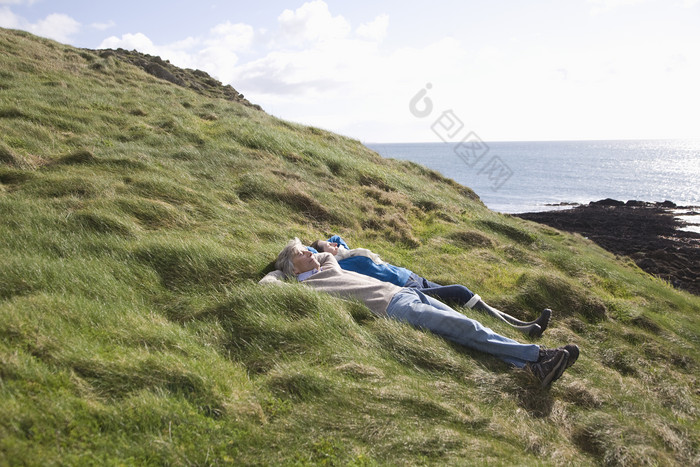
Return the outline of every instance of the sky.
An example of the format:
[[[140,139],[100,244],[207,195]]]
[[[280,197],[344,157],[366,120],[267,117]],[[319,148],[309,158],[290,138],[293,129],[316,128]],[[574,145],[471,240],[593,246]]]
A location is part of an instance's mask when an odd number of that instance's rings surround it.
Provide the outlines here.
[[[424,2],[391,0],[195,1],[0,0],[0,27],[20,29],[73,46],[94,49],[119,47],[160,56],[178,66],[203,70],[244,94],[246,98],[279,118],[325,129],[369,143],[462,141],[470,138],[486,141],[520,141],[700,138],[700,0],[435,0]]]

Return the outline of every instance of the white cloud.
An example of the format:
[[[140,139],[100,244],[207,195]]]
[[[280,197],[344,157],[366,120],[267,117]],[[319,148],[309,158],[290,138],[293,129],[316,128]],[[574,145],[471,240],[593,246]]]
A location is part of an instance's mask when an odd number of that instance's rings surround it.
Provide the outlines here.
[[[50,38],[62,42],[69,42],[74,34],[78,33],[80,29],[80,23],[68,15],[55,13],[49,15],[35,24],[30,26],[30,31],[37,35]]]
[[[60,42],[70,42],[72,36],[78,33],[81,27],[80,23],[68,15],[62,14],[51,14],[35,23],[31,23],[25,19],[15,14],[7,6],[0,8],[0,27],[22,29],[30,32],[34,34],[56,40]],[[18,4],[21,2],[13,2],[4,1],[5,4]],[[28,5],[33,2],[27,2]]]
[[[231,50],[224,47],[209,47],[202,50],[192,57],[193,67],[204,70],[211,74],[224,83],[230,83],[234,75],[234,68],[238,60],[238,55]]]
[[[326,3],[321,0],[316,0],[304,4],[294,11],[287,9],[278,17],[279,31],[279,39],[281,43],[291,45],[301,45],[307,42],[319,42],[338,39],[346,37],[351,32],[351,25],[340,15],[333,17],[330,12]]]
[[[22,23],[22,19],[16,15],[7,7],[0,7],[0,27],[12,29],[17,29],[21,27]]]
[[[253,27],[249,25],[241,23],[234,24],[228,21],[212,28],[210,32],[212,37],[208,42],[213,43],[227,47],[234,51],[245,51],[250,49],[255,35]]]
[[[175,43],[158,45],[143,33],[127,34],[120,37],[113,36],[104,40],[98,48],[117,48],[134,49],[153,55],[158,55],[179,66],[203,69],[223,82],[278,100],[295,99],[308,94],[334,96],[356,88],[374,89],[384,73],[371,71],[383,66],[375,43],[386,35],[388,16],[382,15],[358,28],[358,37],[351,37],[352,27],[342,16],[333,16],[324,2],[317,0],[306,3],[296,10],[285,10],[278,18],[278,28],[271,33],[256,31],[248,24],[225,22],[213,27],[206,37],[191,38]],[[264,49],[262,57],[242,63],[240,57],[260,48]],[[292,47],[304,44],[303,48]]]
[[[362,38],[378,42],[382,41],[386,36],[389,23],[389,16],[385,14],[377,17],[371,22],[361,24],[356,31],[357,35]]]
[[[428,81],[437,83],[434,94],[447,106],[454,104],[454,90],[461,96],[475,91],[466,88],[462,79],[470,63],[464,45],[454,38],[442,38],[423,46],[385,51],[378,46],[386,36],[389,22],[389,15],[381,15],[355,28],[341,16],[332,15],[323,1],[306,3],[295,11],[286,10],[278,17],[278,28],[265,35],[257,34],[251,47],[263,50],[263,55],[253,60],[240,60],[222,72],[221,60],[209,62],[206,69],[225,82],[229,82],[250,99],[271,113],[295,121],[323,127],[346,134],[359,129],[367,130],[367,121],[378,127],[393,127],[397,134],[412,125],[429,133],[429,125],[422,121],[416,122],[407,109],[410,98]],[[197,63],[204,66],[201,53]]]
[[[143,33],[136,33],[134,34],[124,34],[121,38],[114,36],[109,37],[101,42],[98,48],[101,49],[114,49],[121,48],[129,50],[137,50],[143,53],[150,54],[157,54],[159,48]]]
[[[384,74],[379,68],[386,66],[376,46],[386,35],[389,19],[388,15],[381,15],[357,28],[355,37],[351,36],[352,28],[350,23],[340,15],[333,17],[326,3],[320,0],[316,0],[305,4],[294,11],[286,9],[278,18],[278,29],[270,34],[273,39],[267,46],[267,54],[261,58],[239,65],[233,72],[234,84],[278,102],[288,99],[295,100],[305,96],[336,97],[358,89],[374,89]]]
[[[96,22],[91,24],[90,27],[97,30],[103,31],[114,27],[117,24],[113,21],[107,21],[109,22],[104,22],[100,23]]]

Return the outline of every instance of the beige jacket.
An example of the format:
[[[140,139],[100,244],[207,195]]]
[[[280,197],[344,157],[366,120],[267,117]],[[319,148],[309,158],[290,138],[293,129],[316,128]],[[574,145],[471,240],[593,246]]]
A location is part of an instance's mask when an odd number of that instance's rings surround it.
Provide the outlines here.
[[[341,298],[356,299],[362,302],[376,315],[386,317],[386,310],[393,296],[403,288],[388,282],[384,282],[365,275],[341,269],[333,255],[329,253],[318,253],[317,258],[322,269],[301,283],[305,285]],[[281,271],[273,271],[260,280],[260,284],[279,283],[284,279]]]

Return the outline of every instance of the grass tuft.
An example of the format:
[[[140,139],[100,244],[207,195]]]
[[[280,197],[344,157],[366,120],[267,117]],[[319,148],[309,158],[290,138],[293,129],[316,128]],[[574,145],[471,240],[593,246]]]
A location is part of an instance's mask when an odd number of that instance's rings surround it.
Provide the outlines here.
[[[70,165],[75,164],[92,164],[97,161],[96,157],[88,150],[79,150],[67,155],[60,157],[56,162],[56,164],[66,164]]]
[[[477,231],[469,230],[463,230],[461,231],[457,231],[450,235],[450,239],[458,246],[462,248],[468,249],[476,247],[480,247],[493,248],[497,244],[492,238]]]
[[[77,228],[86,229],[97,233],[106,234],[112,234],[125,237],[129,237],[134,234],[133,229],[127,224],[117,217],[107,213],[100,213],[88,211],[84,212],[76,212],[71,216],[71,220],[77,224]]]
[[[525,273],[518,279],[517,286],[519,287],[518,302],[531,309],[544,308],[551,308],[557,310],[564,317],[573,315],[582,317],[590,322],[597,322],[607,319],[607,308],[601,300],[580,286],[554,274],[548,273],[541,273],[537,274]]]
[[[219,246],[210,243],[191,240],[185,243],[173,239],[166,243],[154,243],[142,246],[135,251],[135,257],[153,268],[159,276],[164,287],[175,290],[190,287],[218,288],[232,283],[244,277],[254,277],[256,273],[246,255],[235,255]]]

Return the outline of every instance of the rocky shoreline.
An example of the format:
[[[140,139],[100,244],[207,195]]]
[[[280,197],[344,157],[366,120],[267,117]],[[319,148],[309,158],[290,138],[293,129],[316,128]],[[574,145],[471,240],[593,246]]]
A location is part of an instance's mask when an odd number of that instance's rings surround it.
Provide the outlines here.
[[[616,254],[629,256],[644,271],[666,280],[676,287],[700,296],[700,233],[683,228],[700,222],[700,208],[693,206],[676,206],[673,202],[653,203],[638,201],[620,201],[607,199],[574,207],[570,209],[514,214],[515,216],[551,226],[560,230],[578,233],[589,238],[604,248]],[[697,216],[697,223],[690,224],[686,221],[679,219],[680,214],[685,219]]]

